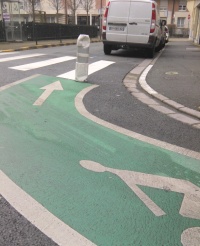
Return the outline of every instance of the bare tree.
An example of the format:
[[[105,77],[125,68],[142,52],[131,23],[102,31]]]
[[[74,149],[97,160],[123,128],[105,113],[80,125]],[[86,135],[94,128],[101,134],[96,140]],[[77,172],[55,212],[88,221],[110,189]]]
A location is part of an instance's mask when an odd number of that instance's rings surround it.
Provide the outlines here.
[[[35,29],[35,22],[36,18],[35,14],[35,10],[40,10],[41,8],[41,2],[44,0],[25,0],[23,1],[24,5],[24,10],[29,13],[32,14],[33,24],[33,41],[35,38],[36,44],[37,46],[37,37]]]
[[[26,11],[28,13],[32,14],[33,22],[35,22],[35,10],[40,10],[41,5],[40,5],[43,0],[25,0],[23,1],[24,11]]]
[[[67,5],[68,10],[70,10],[72,14],[72,24],[75,24],[75,15],[77,10],[81,4],[81,0],[65,0]]]
[[[84,10],[86,11],[87,15],[87,21],[86,23],[88,26],[89,22],[88,24],[88,19],[89,11],[93,8],[94,4],[94,0],[82,0],[81,4]]]
[[[62,0],[48,0],[50,7],[56,10],[56,21],[58,24],[59,20],[58,22],[59,11],[62,9],[64,9],[64,1]]]

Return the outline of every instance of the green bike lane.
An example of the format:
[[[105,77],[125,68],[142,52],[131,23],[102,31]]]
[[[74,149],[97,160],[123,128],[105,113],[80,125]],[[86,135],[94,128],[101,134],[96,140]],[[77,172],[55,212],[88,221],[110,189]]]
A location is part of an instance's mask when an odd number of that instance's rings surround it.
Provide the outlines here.
[[[97,245],[132,245],[153,246],[167,245],[171,246],[178,245],[200,245],[200,160],[171,151],[133,138],[100,125],[81,115],[75,106],[75,99],[78,93],[92,85],[85,83],[80,83],[59,78],[59,82],[55,85],[58,78],[43,76],[39,76],[10,87],[0,92],[0,130],[1,134],[0,141],[0,165],[2,172],[10,178],[18,186],[54,215],[85,238]],[[54,89],[48,93],[48,85],[54,84]]]

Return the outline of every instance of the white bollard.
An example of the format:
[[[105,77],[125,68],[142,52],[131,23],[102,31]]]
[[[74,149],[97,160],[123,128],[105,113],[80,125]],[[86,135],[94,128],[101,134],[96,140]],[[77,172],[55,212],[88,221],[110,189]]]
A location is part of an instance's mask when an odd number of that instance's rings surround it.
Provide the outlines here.
[[[75,74],[75,80],[78,81],[82,82],[86,80],[88,76],[88,67],[89,53],[90,39],[88,35],[80,34],[77,40],[77,56]]]

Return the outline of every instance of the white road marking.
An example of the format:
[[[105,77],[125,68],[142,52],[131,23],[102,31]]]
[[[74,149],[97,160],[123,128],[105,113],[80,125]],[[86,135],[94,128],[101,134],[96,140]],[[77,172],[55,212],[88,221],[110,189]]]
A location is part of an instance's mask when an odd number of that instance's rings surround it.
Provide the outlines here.
[[[0,56],[7,55],[16,54],[20,52],[2,52],[1,51]]]
[[[148,73],[151,69],[160,55],[161,55],[163,51],[161,51],[158,56],[154,59],[153,64],[150,65],[146,67],[146,68],[139,77],[139,82],[142,88],[149,94],[157,99],[161,100],[162,101],[169,106],[174,108],[180,111],[180,113],[175,112],[177,111],[172,110],[169,112],[167,107],[159,108],[154,106],[157,104],[157,101],[153,99],[149,96],[145,95],[145,98],[141,98],[144,97],[144,94],[140,97],[139,93],[135,93],[131,88],[132,87],[127,88],[132,92],[131,94],[136,97],[142,102],[146,104],[150,107],[156,110],[165,114],[174,119],[182,122],[188,124],[197,129],[200,128],[200,121],[193,118],[191,117],[193,116],[198,118],[200,117],[200,113],[196,110],[194,110],[190,108],[185,107],[185,106],[173,101],[166,97],[160,94],[156,91],[153,89],[147,84],[146,77]],[[169,74],[172,75],[176,75],[177,72],[170,71]],[[128,87],[126,82],[126,78],[124,81],[125,86]],[[186,113],[190,116],[187,116],[183,113]],[[140,68],[139,64],[136,68],[137,70],[137,67]],[[127,75],[127,79],[128,77],[130,75]]]
[[[142,74],[139,79],[139,82],[142,88],[150,94],[159,94],[149,86],[146,82],[146,77],[148,73],[151,69],[153,66],[154,65],[151,65],[147,66],[147,67]]]
[[[158,140],[148,137],[126,129],[115,125],[105,121],[89,113],[86,109],[83,103],[83,99],[86,94],[93,89],[98,87],[96,84],[85,89],[78,93],[75,99],[75,104],[76,108],[80,114],[96,123],[108,128],[125,135],[130,137],[159,147],[165,149],[193,158],[200,160],[200,153],[193,151]],[[32,208],[35,212],[34,208],[38,206],[38,202],[31,198],[30,209],[28,212],[27,209],[28,204],[24,206],[21,203],[21,197],[18,193],[24,192],[19,188],[15,190],[5,183],[2,177],[0,177],[0,183],[4,182],[4,185],[0,185],[1,193],[4,187],[4,193],[2,194],[8,202],[26,218],[31,221],[32,219],[29,213]],[[44,215],[46,215],[45,220],[39,220],[38,217],[36,222],[32,222],[38,229],[43,228],[42,232],[51,238],[60,245],[69,245],[65,241],[65,239],[68,240],[68,234],[64,231],[68,231],[68,227],[66,224],[66,229],[60,228],[53,225],[54,229],[53,228],[50,232],[48,227],[43,225],[43,223],[48,221],[53,215],[49,212]],[[27,80],[36,77],[40,75],[35,75],[28,78],[23,79],[2,87],[0,87],[0,91],[2,91],[26,81]],[[86,239],[88,243],[81,239],[82,244],[66,241],[71,245],[92,245],[92,243]],[[12,195],[9,195],[11,190],[13,191]],[[18,204],[16,205],[18,196],[19,197]],[[76,234],[73,234],[77,240]],[[59,234],[63,232],[62,236]],[[43,210],[43,207],[39,204]],[[61,239],[62,243],[59,243]]]
[[[61,81],[57,81],[55,82],[41,88],[39,88],[45,90],[39,98],[35,101],[33,105],[37,106],[41,106],[45,101],[52,93],[55,90],[63,90],[63,88],[60,82]]]
[[[27,77],[23,79],[19,80],[9,84],[3,85],[5,86],[0,87],[0,92],[10,88],[11,87],[19,84],[28,80],[32,80],[31,79],[41,76],[38,74],[34,74],[36,75],[33,75],[29,77]]]
[[[43,67],[59,63],[71,60],[76,59],[76,57],[70,56],[65,56],[63,57],[55,58],[47,60],[31,63],[23,65],[11,67],[9,68],[12,69],[24,71],[30,70]]]
[[[126,180],[126,182],[125,182],[138,197],[154,214],[156,216],[162,216],[166,214],[161,208],[146,195],[138,186],[134,184],[135,183],[131,181],[133,180]]]
[[[200,227],[192,227],[194,228],[189,228],[184,231],[183,232],[181,236],[181,241],[183,245],[184,246],[199,246],[200,244]]]
[[[16,60],[33,57],[42,56],[46,54],[41,54],[37,53],[35,54],[31,54],[16,56],[8,57],[4,58],[0,58],[0,62],[4,62],[9,61]]]
[[[144,203],[156,216],[160,216],[165,215],[165,212],[161,209],[142,191],[137,187],[137,185],[176,192],[178,193],[182,193],[184,196],[179,213],[180,214],[185,217],[196,219],[200,219],[200,188],[189,181],[168,177],[138,172],[133,171],[110,168],[104,166],[99,163],[93,161],[87,160],[83,160],[79,162],[81,166],[89,170],[96,172],[104,172],[106,171],[114,174],[121,178],[130,188]]]
[[[96,62],[95,62],[91,64],[89,64],[88,72],[88,76],[89,75],[98,71],[105,68],[110,65],[116,62],[101,60]],[[73,70],[68,72],[57,76],[58,77],[69,79],[75,80],[75,70]]]
[[[76,95],[75,102],[76,109],[77,109],[80,114],[96,123],[105,127],[113,130],[122,134],[133,138],[151,144],[155,146],[175,152],[195,159],[200,160],[200,153],[185,148],[170,144],[166,142],[162,141],[152,138],[146,136],[126,129],[113,124],[97,117],[88,112],[83,103],[83,99],[86,94],[93,89],[99,86],[97,85],[93,85],[84,89]]]
[[[24,191],[19,187],[0,170],[0,192],[5,199],[20,213],[27,219],[42,232],[50,238],[59,245],[71,246],[74,245],[87,246],[91,246],[96,245],[90,241],[59,219],[51,213],[45,208]]]

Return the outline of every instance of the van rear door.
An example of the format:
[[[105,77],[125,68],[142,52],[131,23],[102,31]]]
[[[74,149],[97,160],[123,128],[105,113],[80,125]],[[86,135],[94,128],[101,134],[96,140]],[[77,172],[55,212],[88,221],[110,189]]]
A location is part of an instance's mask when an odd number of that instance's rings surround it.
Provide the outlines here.
[[[151,1],[147,2],[139,1],[134,1],[130,2],[130,9],[128,21],[127,26],[127,42],[130,43],[148,43],[150,31],[152,12],[152,3]]]
[[[129,18],[130,1],[111,1],[109,7],[107,19],[106,36],[106,40],[113,41],[122,42],[126,42],[127,38],[127,25]]]

